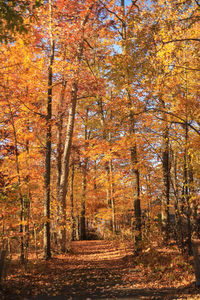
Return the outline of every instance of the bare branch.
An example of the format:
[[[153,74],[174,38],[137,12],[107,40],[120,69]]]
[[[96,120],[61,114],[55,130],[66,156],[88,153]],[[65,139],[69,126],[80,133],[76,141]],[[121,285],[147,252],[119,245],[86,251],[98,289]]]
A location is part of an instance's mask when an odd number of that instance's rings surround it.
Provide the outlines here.
[[[171,121],[168,122],[172,123],[175,123],[184,125],[186,124],[192,129],[199,135],[200,135],[200,130],[197,129],[191,124],[182,118],[171,112],[162,110],[162,109],[151,108],[149,109],[145,112],[149,111],[162,112],[172,116],[182,121],[183,122],[173,121],[175,122]]]
[[[200,39],[196,38],[186,38],[182,39],[176,39],[165,42],[163,42],[163,44],[167,44],[175,42],[190,41],[195,41],[200,42]]]

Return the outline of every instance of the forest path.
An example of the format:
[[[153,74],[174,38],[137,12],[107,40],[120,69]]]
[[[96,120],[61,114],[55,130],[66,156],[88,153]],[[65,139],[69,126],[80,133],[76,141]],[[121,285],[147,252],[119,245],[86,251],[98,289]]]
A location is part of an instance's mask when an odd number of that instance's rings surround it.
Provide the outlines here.
[[[75,299],[79,300],[84,299],[175,299],[200,299],[200,294],[195,289],[193,284],[180,285],[176,288],[173,286],[167,288],[167,282],[157,281],[154,274],[142,264],[138,264],[131,255],[132,251],[131,247],[126,247],[121,243],[98,240],[94,241],[80,241],[72,242],[69,254],[56,256],[49,261],[41,261],[30,263],[26,272],[22,273],[18,272],[15,276],[10,276],[7,286],[7,291],[2,299],[16,300],[20,299],[37,300],[60,300]]]

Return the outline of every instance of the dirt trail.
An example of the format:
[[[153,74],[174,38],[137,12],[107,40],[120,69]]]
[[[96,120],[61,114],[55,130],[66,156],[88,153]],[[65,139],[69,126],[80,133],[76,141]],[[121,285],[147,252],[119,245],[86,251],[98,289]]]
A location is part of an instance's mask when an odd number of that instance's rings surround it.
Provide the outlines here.
[[[112,299],[200,299],[200,295],[194,287],[194,284],[188,285],[181,285],[177,288],[172,286],[168,288],[166,284],[155,280],[142,265],[138,265],[131,256],[131,249],[126,249],[122,246],[106,241],[78,241],[72,243],[70,253],[65,256],[57,256],[49,261],[40,262],[29,265],[29,269],[24,273],[17,273],[16,275],[10,276],[8,281],[4,290],[3,299],[9,300],[28,299],[40,300],[93,299],[99,299],[101,298]]]

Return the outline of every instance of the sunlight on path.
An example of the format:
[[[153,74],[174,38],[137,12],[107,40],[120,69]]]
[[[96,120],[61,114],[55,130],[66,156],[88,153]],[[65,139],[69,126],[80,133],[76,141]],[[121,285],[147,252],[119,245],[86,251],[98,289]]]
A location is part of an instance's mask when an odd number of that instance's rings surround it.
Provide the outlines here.
[[[187,298],[193,292],[197,295],[192,285],[185,284],[177,285],[172,283],[168,285],[169,280],[164,280],[155,273],[155,268],[151,269],[148,263],[143,262],[132,256],[133,251],[131,243],[124,243],[116,241],[107,241],[99,240],[93,241],[89,241],[76,241],[71,243],[68,254],[62,255],[56,255],[48,261],[40,260],[30,262],[30,266],[27,272],[16,274],[14,271],[9,283],[9,287],[10,297],[5,298],[5,300],[97,300],[104,299],[111,300],[118,299],[129,300],[134,300],[154,299],[161,300],[165,299],[170,300],[175,299],[200,299],[200,298]],[[147,252],[152,263],[153,258],[151,253]],[[159,255],[159,252],[154,252],[154,258]],[[184,297],[179,298],[179,295],[184,295]],[[18,295],[13,291],[18,291]]]

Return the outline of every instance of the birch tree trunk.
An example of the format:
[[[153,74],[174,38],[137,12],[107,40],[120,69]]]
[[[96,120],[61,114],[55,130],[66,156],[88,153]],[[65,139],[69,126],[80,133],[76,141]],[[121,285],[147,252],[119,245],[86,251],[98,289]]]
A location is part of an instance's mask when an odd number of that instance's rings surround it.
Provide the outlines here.
[[[57,154],[56,158],[57,162],[57,176],[56,187],[57,199],[59,199],[60,185],[61,178],[62,164],[62,141],[63,135],[62,137],[63,124],[63,120],[64,114],[63,109],[64,97],[65,93],[66,83],[65,79],[63,77],[62,83],[62,87],[61,91],[60,100],[58,111],[58,117],[57,126],[58,130],[57,137]]]
[[[66,252],[66,223],[65,225],[66,219],[66,198],[68,181],[69,169],[69,164],[71,149],[73,134],[75,118],[75,115],[77,99],[78,84],[76,80],[72,86],[71,97],[71,101],[69,109],[69,114],[68,119],[67,130],[64,147],[62,166],[62,169],[60,181],[60,191],[59,196],[61,208],[61,248],[62,252]]]
[[[60,181],[60,185],[59,200],[61,207],[62,224],[61,235],[61,248],[62,252],[66,252],[66,198],[68,181],[69,169],[69,163],[72,143],[74,126],[76,109],[77,100],[78,86],[78,72],[74,76],[74,80],[72,84],[71,93],[71,100],[69,109],[67,129],[65,141],[64,146],[64,150],[62,164],[62,168]],[[89,7],[88,12],[82,21],[81,26],[82,31],[82,35],[81,39],[78,44],[76,60],[79,65],[81,61],[83,53],[84,39],[84,34],[85,26],[89,18],[90,13],[93,7],[93,4]]]
[[[63,76],[62,85],[60,98],[59,109],[58,107],[57,126],[57,131],[58,129],[57,136],[57,148],[56,163],[57,171],[56,186],[57,206],[57,214],[55,222],[58,226],[59,225],[61,217],[61,211],[60,202],[58,202],[59,198],[60,188],[61,177],[62,167],[62,152],[63,140],[62,142],[63,136],[63,120],[64,116],[63,107],[65,95],[66,82]],[[60,235],[60,231],[59,231],[55,233],[56,244],[58,245],[58,236]]]

